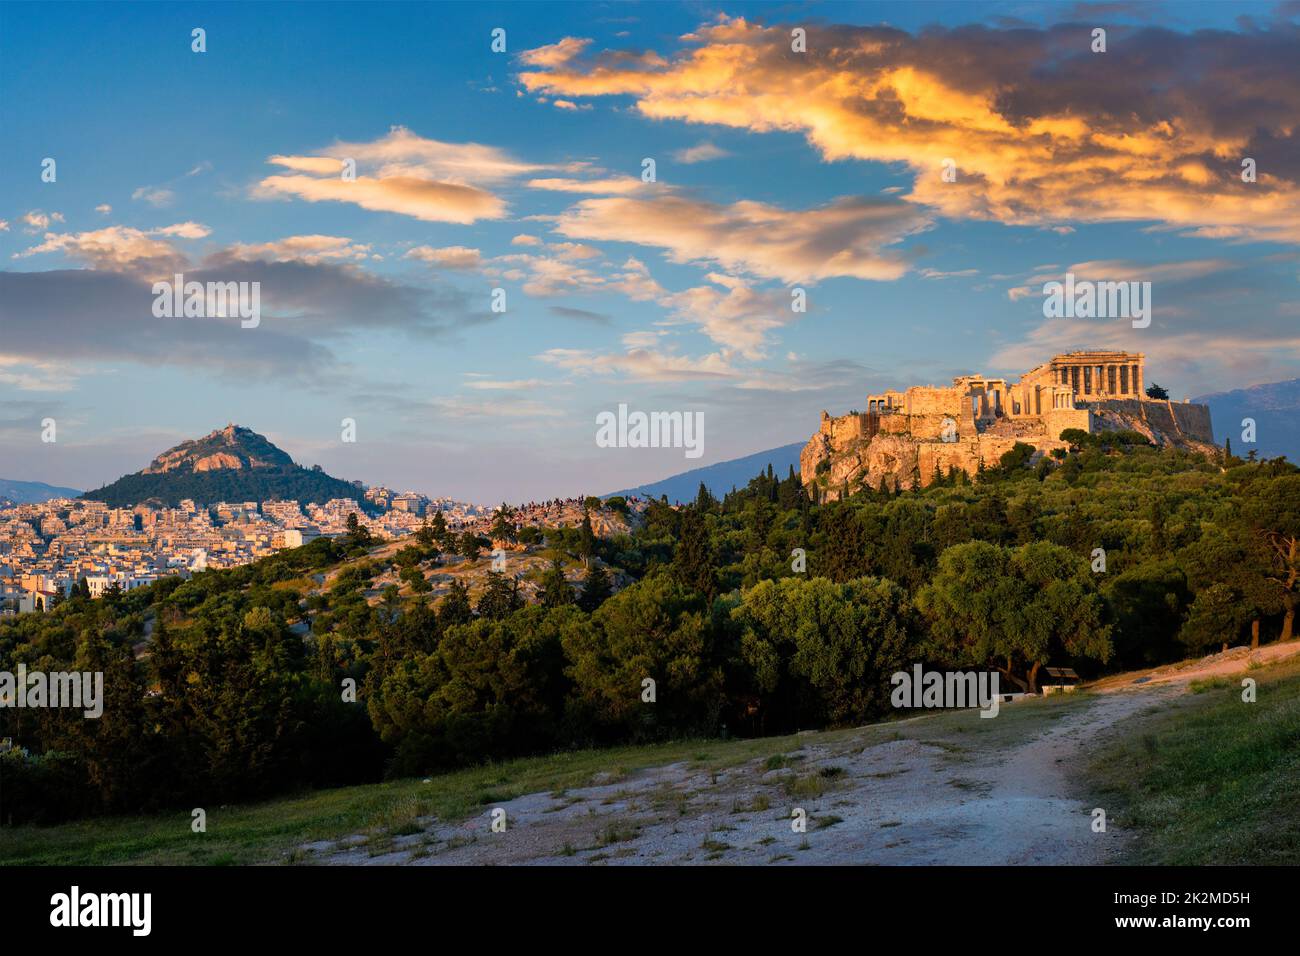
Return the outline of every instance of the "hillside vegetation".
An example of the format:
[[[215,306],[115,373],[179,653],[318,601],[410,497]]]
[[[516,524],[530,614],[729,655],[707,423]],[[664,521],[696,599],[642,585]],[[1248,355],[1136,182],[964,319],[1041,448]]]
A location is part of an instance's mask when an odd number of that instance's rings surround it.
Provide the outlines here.
[[[556,553],[528,603],[512,577],[491,570],[483,543],[430,528],[399,549],[375,550],[361,533],[279,554],[244,568],[209,572],[94,602],[80,596],[51,611],[0,624],[0,668],[104,671],[107,701],[99,721],[55,710],[0,710],[0,733],[17,744],[3,759],[3,820],[48,823],[84,816],[221,805],[299,790],[395,779],[521,755],[695,737],[778,735],[811,728],[855,725],[891,714],[889,676],[916,663],[946,667],[997,667],[1011,684],[1032,688],[1045,664],[1070,664],[1086,675],[1174,660],[1241,641],[1292,636],[1300,527],[1300,474],[1287,462],[1217,462],[1179,451],[1153,449],[1123,435],[1102,440],[1083,435],[1070,455],[1031,466],[1015,451],[971,484],[958,476],[916,493],[863,492],[824,507],[811,504],[794,476],[763,475],[719,502],[705,490],[688,508],[653,503],[627,533],[597,538],[590,525],[530,532]],[[427,581],[453,549],[482,568],[486,583],[474,600],[458,585],[434,601]],[[374,588],[375,581],[395,571],[403,585]],[[513,534],[505,511],[492,537]],[[578,587],[571,570],[575,559],[587,567]]]

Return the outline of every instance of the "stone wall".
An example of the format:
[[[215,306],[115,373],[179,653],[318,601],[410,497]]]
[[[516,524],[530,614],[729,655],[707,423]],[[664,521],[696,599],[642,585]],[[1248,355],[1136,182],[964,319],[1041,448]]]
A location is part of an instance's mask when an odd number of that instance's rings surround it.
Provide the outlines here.
[[[847,485],[851,493],[859,486],[905,488],[927,483],[955,468],[974,476],[981,464],[990,469],[1019,441],[1034,447],[1037,457],[1067,447],[1058,436],[1068,428],[1088,432],[1134,430],[1155,442],[1215,454],[1208,406],[1133,398],[1091,400],[1079,407],[1069,407],[1080,398],[1064,383],[1054,384],[1051,364],[1031,369],[1016,385],[976,375],[956,378],[952,387],[918,386],[868,397],[869,410],[884,409],[881,415],[856,414],[834,417],[823,411],[820,428],[801,452],[801,476],[805,485],[817,484],[823,499],[836,499]],[[1116,358],[1143,360],[1140,354],[1097,352],[1060,355],[1052,362]],[[981,402],[981,414],[975,414],[975,401]]]

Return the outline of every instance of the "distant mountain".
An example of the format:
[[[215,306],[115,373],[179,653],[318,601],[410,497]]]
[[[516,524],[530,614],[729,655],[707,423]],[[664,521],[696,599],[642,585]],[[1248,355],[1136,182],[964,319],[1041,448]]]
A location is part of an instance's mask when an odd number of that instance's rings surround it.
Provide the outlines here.
[[[1261,457],[1276,457],[1283,454],[1292,462],[1300,463],[1300,378],[1201,396],[1191,401],[1209,405],[1215,435],[1220,441],[1225,437],[1231,440],[1232,452],[1244,458],[1252,448],[1257,449]],[[1257,443],[1253,445],[1242,442],[1242,421],[1245,417],[1255,420]]]
[[[8,499],[16,503],[39,503],[54,498],[75,498],[81,495],[81,490],[50,485],[42,482],[28,482],[0,479],[0,499]]]
[[[202,506],[221,501],[235,502],[286,499],[321,503],[334,498],[362,499],[363,490],[355,484],[328,475],[317,467],[308,470],[294,463],[291,457],[264,437],[246,428],[232,424],[196,440],[189,440],[159,455],[143,470],[81,496],[86,499],[103,501],[115,507],[128,507],[145,502],[174,507],[187,497]]]
[[[627,495],[655,498],[666,495],[669,502],[688,502],[695,499],[701,481],[718,498],[735,488],[743,488],[748,482],[771,464],[777,477],[784,478],[792,465],[797,475],[799,468],[799,455],[805,444],[800,442],[695,469],[651,483],[602,496]]]

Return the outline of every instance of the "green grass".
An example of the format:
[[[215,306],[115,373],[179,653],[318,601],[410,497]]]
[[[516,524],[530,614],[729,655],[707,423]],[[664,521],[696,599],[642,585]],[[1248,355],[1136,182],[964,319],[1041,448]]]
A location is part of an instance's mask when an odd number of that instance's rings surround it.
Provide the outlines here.
[[[313,854],[302,851],[303,844],[362,835],[369,850],[392,845],[393,839],[418,834],[429,816],[450,824],[484,812],[489,807],[529,793],[561,793],[593,785],[615,783],[643,769],[677,763],[716,773],[752,761],[762,761],[767,769],[793,768],[805,759],[805,746],[860,748],[908,738],[956,749],[995,747],[1041,730],[1044,719],[1063,709],[1081,705],[1080,694],[1026,702],[1005,708],[997,720],[980,719],[976,711],[938,712],[872,726],[749,740],[688,740],[656,745],[577,751],[501,762],[435,776],[426,784],[419,778],[305,793],[260,803],[234,806],[207,806],[207,833],[192,834],[190,808],[153,815],[93,819],[51,827],[24,826],[0,829],[0,865],[242,865],[262,863],[311,863]],[[815,797],[844,785],[843,775],[828,767],[827,777],[817,772],[793,776],[782,784],[800,797]],[[671,799],[685,816],[690,795],[652,793],[651,802]],[[756,796],[749,812],[759,811],[770,799]]]
[[[708,741],[709,754],[701,753],[701,740],[690,740],[656,745],[578,751],[507,761],[434,776],[426,785],[420,778],[312,792],[261,803],[207,808],[207,833],[193,834],[189,809],[153,815],[91,819],[50,827],[19,826],[0,830],[0,865],[104,865],[108,864],[215,865],[310,862],[310,855],[297,851],[302,844],[360,834],[387,838],[417,832],[416,818],[431,816],[454,822],[484,811],[484,807],[535,792],[557,792],[589,786],[596,780],[609,784],[637,770],[683,761],[707,760],[711,769],[720,770],[800,747],[806,738],[791,736],[750,740]],[[858,732],[846,729],[821,735],[828,738]]]
[[[1139,719],[1135,727],[1117,726],[1123,733],[1096,753],[1080,775],[1112,824],[1134,832],[1123,862],[1178,865],[1235,864],[1280,865],[1300,863],[1300,661],[1293,661],[1249,672],[1258,683],[1256,703],[1243,703],[1240,675],[1232,680],[1198,682],[1191,693],[1156,715]]]

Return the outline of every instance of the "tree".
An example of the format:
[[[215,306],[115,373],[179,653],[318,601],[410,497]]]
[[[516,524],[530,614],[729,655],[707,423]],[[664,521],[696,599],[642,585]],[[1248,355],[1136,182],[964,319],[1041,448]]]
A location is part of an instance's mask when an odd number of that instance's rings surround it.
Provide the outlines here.
[[[579,553],[585,563],[589,563],[595,552],[596,540],[590,517],[590,511],[584,509],[583,518],[579,528]]]
[[[906,667],[909,657],[909,630],[915,628],[915,614],[902,588],[886,579],[862,578],[837,585],[824,578],[788,577],[778,581],[766,580],[745,592],[730,616],[741,629],[740,657],[745,674],[744,685],[750,699],[756,702],[761,730],[769,732],[816,724],[861,721],[888,711],[891,674]]]
[[[1149,398],[1157,400],[1168,400],[1169,395],[1166,389],[1154,383],[1153,383],[1146,388],[1146,394]]]
[[[437,617],[439,625],[444,631],[452,626],[469,622],[472,618],[472,610],[469,598],[468,588],[460,580],[452,580],[448,593],[439,604]]]
[[[360,523],[356,512],[350,512],[346,520],[346,527],[348,547],[368,547],[372,542],[372,537],[368,528]]]
[[[1023,690],[1036,693],[1038,670],[1054,658],[1079,657],[1107,661],[1112,653],[1109,625],[1103,624],[1103,603],[1096,590],[1087,564],[1066,548],[1041,541],[1009,550],[983,541],[972,541],[944,551],[934,580],[917,593],[917,605],[930,621],[933,653],[956,664],[991,665]]]
[[[1220,645],[1224,651],[1235,641],[1245,622],[1243,611],[1237,596],[1228,584],[1218,583],[1205,589],[1198,594],[1179,633],[1180,640],[1194,653],[1201,653],[1215,645]]]
[[[494,521],[490,531],[491,538],[495,541],[505,541],[513,543],[516,539],[515,511],[504,501],[494,514]]]
[[[458,548],[459,553],[470,561],[478,559],[481,548],[480,538],[472,530],[466,529],[460,537]]]
[[[454,552],[456,543],[455,536],[449,529],[441,509],[437,509],[428,524],[433,538],[442,545],[443,552]]]
[[[594,611],[609,598],[612,592],[612,587],[609,574],[604,565],[598,561],[592,561],[588,567],[582,590],[577,603],[582,610],[589,613]]]
[[[551,563],[544,575],[540,603],[547,608],[558,607],[574,603],[575,598],[573,590],[566,580],[559,554],[552,554]]]
[[[694,503],[694,507],[701,512],[710,512],[716,510],[718,506],[718,502],[716,498],[702,480],[697,491],[697,496]]]
[[[682,511],[679,535],[673,558],[673,568],[675,576],[682,586],[699,594],[711,602],[717,591],[717,584],[711,537],[704,516],[696,509],[688,507]]]
[[[660,736],[664,731],[713,733],[725,701],[717,635],[698,594],[690,592],[668,575],[657,573],[620,591],[608,600],[592,615],[591,626],[566,632],[563,639],[565,655],[571,663],[567,672],[574,683],[571,717],[588,724],[608,738]],[[656,702],[651,705],[644,700],[648,679],[654,682]]]
[[[1294,625],[1300,587],[1300,475],[1291,474],[1274,478],[1266,482],[1257,482],[1249,489],[1245,506],[1245,516],[1270,550],[1271,567],[1267,577],[1277,590],[1284,607],[1283,625],[1280,640],[1290,640],[1294,635]]]
[[[429,518],[426,513],[421,527],[415,534],[415,538],[420,547],[429,550],[433,550],[437,548],[439,544],[439,538],[430,524]]]
[[[487,572],[487,583],[486,588],[475,609],[479,616],[491,619],[501,619],[522,606],[523,602],[518,593],[518,582],[511,578],[507,578],[502,572],[491,571]]]

